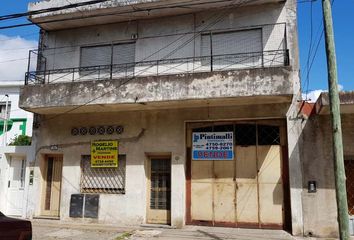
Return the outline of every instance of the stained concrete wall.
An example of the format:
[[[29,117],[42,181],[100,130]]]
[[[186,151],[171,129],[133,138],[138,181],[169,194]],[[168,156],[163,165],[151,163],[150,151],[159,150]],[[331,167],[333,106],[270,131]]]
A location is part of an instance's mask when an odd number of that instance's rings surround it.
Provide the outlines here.
[[[138,111],[110,113],[98,113],[76,114],[57,116],[54,120],[48,120],[54,116],[49,116],[41,120],[39,129],[35,130],[37,142],[37,152],[36,160],[31,164],[35,166],[35,177],[34,186],[30,189],[34,204],[29,212],[36,216],[40,216],[40,211],[42,175],[39,168],[45,153],[64,153],[64,162],[62,184],[60,216],[62,220],[75,221],[69,218],[69,203],[71,194],[80,193],[80,163],[81,155],[90,153],[90,140],[101,139],[111,139],[113,136],[71,136],[71,128],[79,126],[93,126],[117,124],[124,126],[125,130],[121,136],[114,136],[120,139],[120,154],[126,154],[126,194],[120,195],[100,194],[99,222],[106,223],[118,223],[124,225],[133,225],[145,223],[146,217],[147,192],[146,187],[146,172],[145,165],[147,158],[146,153],[172,153],[172,195],[171,199],[172,205],[172,226],[181,227],[185,221],[185,159],[186,155],[185,148],[185,122],[194,121],[223,120],[227,119],[284,118],[287,110],[288,104],[270,104],[265,105],[234,106],[215,108],[210,107],[168,110]],[[49,151],[49,145],[59,145],[59,151]],[[145,130],[141,137],[137,137],[144,128]]]
[[[219,10],[190,14],[153,19],[132,21],[119,23],[102,25],[55,31],[48,31],[44,36],[43,43],[46,47],[42,53],[47,59],[47,70],[53,69],[79,67],[80,65],[80,47],[115,43],[136,41],[135,62],[161,59],[173,51],[176,51],[168,58],[183,58],[197,56],[201,56],[201,35],[194,36],[194,32],[206,32],[214,30],[225,30],[249,28],[253,26],[268,24],[284,23],[287,21],[285,9],[283,3],[265,5],[261,7],[255,6],[236,8],[226,14]],[[284,46],[283,39],[285,35],[285,25],[263,26],[263,50],[282,50]],[[134,75],[147,75],[155,70],[143,71],[137,67]],[[139,37],[135,40],[131,40],[133,35]],[[61,81],[65,79],[64,77],[55,81]],[[181,66],[187,69],[187,66]]]
[[[22,90],[20,100],[20,107],[24,109],[33,109],[58,107],[66,107],[82,105],[95,105],[100,104],[109,105],[160,102],[184,100],[221,99],[236,97],[267,96],[287,96],[290,98],[293,93],[293,89],[291,79],[293,73],[290,68],[285,68],[259,69],[243,70],[230,72],[189,74],[185,74],[155,77],[145,77],[137,78],[122,85],[121,81],[114,80],[96,81],[91,81],[71,83],[62,83],[25,86]]]
[[[338,237],[338,230],[334,175],[332,145],[332,138],[330,120],[330,115],[318,115],[313,117],[304,124],[303,137],[304,142],[302,152],[303,184],[303,193],[304,231],[305,235],[311,235],[323,237]],[[342,122],[344,153],[345,158],[354,155],[354,114],[344,114],[342,117]],[[316,181],[318,189],[316,193],[308,193],[307,188],[308,181]]]
[[[301,117],[299,117],[299,113],[298,102],[302,100],[300,81],[299,49],[298,46],[297,21],[297,4],[296,0],[287,0],[285,4],[286,14],[288,47],[290,56],[290,64],[293,70],[291,76],[293,96],[291,105],[288,110],[287,114],[287,130],[288,144],[289,170],[290,196],[292,224],[292,234],[300,236],[303,235],[303,228],[304,222],[303,222],[302,199],[302,174],[303,174],[300,155],[301,153],[302,140],[301,136],[302,132]]]
[[[58,19],[65,17],[82,17],[81,13],[86,11],[88,16],[99,15],[102,17],[95,20],[100,21],[105,14],[110,15],[110,17],[104,21],[113,21],[130,19],[148,17],[151,15],[155,16],[160,15],[170,15],[176,12],[181,13],[196,11],[203,6],[207,9],[217,6],[218,7],[228,7],[231,5],[249,5],[268,3],[280,2],[283,0],[264,0],[255,2],[251,0],[235,1],[231,3],[227,2],[216,2],[212,0],[198,0],[198,8],[192,8],[197,7],[188,1],[187,3],[176,0],[163,0],[165,1],[157,0],[135,0],[131,1],[116,0],[106,1],[101,3],[64,9],[59,11],[53,11],[46,13],[31,15],[31,20],[35,22],[40,22],[41,20]],[[28,11],[32,11],[66,6],[70,5],[65,0],[48,0],[46,1],[40,1],[29,3]],[[89,19],[85,20],[79,24],[82,25],[95,23]],[[85,2],[87,0],[74,0],[69,3],[74,4]],[[190,7],[173,8],[169,9],[168,6],[187,6],[191,4]],[[148,11],[135,11],[134,14],[131,14],[132,9],[145,9]],[[50,26],[60,27],[63,24],[58,23],[54,23]],[[111,13],[121,13],[116,15]],[[43,25],[48,26],[48,23]],[[168,7],[165,10],[164,7]]]

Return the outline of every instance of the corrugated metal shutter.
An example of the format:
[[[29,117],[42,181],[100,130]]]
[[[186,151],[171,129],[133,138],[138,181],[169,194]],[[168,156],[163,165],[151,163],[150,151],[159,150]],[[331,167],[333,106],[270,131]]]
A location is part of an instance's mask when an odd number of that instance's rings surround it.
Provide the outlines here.
[[[113,46],[113,64],[117,64],[134,63],[135,61],[135,43],[127,43],[123,44],[118,44]]]
[[[210,34],[205,34],[201,35],[201,56],[210,56],[211,53],[210,44],[211,46],[210,42],[211,44]]]
[[[255,29],[253,30],[249,30],[233,32],[221,33],[213,33],[212,39],[213,55],[235,54],[240,53],[245,53],[262,52],[262,34],[261,29]]]
[[[101,46],[85,47],[81,48],[81,59],[80,66],[83,67],[95,66],[106,65],[110,65],[111,63],[111,45],[104,45],[106,46]]]

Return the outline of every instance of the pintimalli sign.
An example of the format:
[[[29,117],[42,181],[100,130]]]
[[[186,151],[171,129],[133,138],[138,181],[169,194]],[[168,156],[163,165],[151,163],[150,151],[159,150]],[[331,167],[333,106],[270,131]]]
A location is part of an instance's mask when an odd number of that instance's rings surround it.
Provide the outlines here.
[[[118,145],[119,145],[118,141],[92,141],[91,144],[91,167],[94,168],[101,168],[118,167]]]
[[[193,160],[234,160],[234,149],[233,132],[201,132],[199,133],[193,133],[193,143],[192,154]]]

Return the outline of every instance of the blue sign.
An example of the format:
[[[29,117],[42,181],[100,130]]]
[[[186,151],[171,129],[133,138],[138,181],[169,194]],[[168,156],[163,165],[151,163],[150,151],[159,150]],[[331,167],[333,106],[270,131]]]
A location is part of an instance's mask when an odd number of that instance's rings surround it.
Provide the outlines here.
[[[234,160],[234,149],[233,132],[202,132],[200,133],[193,133],[192,156],[193,160]]]

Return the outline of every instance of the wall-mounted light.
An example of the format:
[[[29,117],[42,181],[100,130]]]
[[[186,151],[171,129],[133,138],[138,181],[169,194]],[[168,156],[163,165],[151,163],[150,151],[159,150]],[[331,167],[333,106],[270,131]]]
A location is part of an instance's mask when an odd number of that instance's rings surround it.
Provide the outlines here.
[[[317,191],[317,182],[315,181],[308,181],[308,193],[316,193]]]
[[[56,151],[60,148],[59,147],[58,145],[51,145],[50,148],[50,150],[55,151]]]

